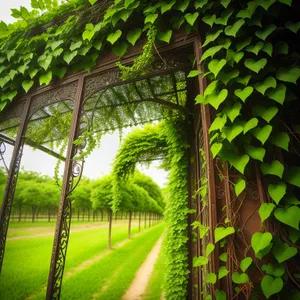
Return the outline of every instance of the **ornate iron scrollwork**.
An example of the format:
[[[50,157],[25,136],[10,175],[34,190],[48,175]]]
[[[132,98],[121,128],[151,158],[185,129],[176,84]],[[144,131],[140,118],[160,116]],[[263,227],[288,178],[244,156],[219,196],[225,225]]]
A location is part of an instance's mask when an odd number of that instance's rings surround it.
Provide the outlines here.
[[[22,145],[19,149],[12,171],[9,176],[8,181],[7,187],[5,191],[4,200],[6,197],[7,201],[3,201],[3,202],[1,210],[0,237],[0,273],[1,271],[4,256],[4,252],[5,248],[6,238],[9,222],[10,215],[12,207],[13,200],[16,187],[18,174],[19,172],[22,154],[23,152],[23,147]]]

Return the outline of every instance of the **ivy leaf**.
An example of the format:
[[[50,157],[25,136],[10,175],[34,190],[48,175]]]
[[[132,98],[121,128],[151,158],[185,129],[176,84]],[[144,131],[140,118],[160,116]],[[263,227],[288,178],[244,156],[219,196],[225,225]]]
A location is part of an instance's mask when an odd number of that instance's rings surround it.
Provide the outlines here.
[[[249,131],[257,127],[258,123],[258,119],[257,118],[253,118],[251,119],[244,125],[244,129],[243,130],[244,134],[245,134]]]
[[[278,293],[282,290],[283,286],[283,280],[280,278],[275,278],[275,279],[271,276],[269,275],[265,275],[261,282],[261,287],[264,294],[267,299],[268,299],[273,295]]]
[[[234,189],[235,189],[236,196],[238,196],[243,192],[246,187],[246,183],[245,180],[241,179],[239,179],[235,185]]]
[[[201,72],[197,70],[194,70],[190,71],[187,77],[188,78],[192,78],[198,76]]]
[[[232,275],[232,281],[237,284],[243,284],[249,282],[249,278],[247,274],[245,273],[239,274],[241,273],[235,272]]]
[[[229,81],[233,79],[238,77],[239,75],[239,71],[235,69],[230,71],[225,72],[221,72],[219,75],[219,77],[220,81],[221,81],[226,85],[227,85]]]
[[[232,142],[237,136],[243,132],[243,127],[241,125],[233,124],[232,126],[224,127],[223,131],[225,135],[229,142]]]
[[[64,61],[68,64],[70,64],[70,63],[73,59],[73,58],[77,56],[78,52],[79,51],[68,52],[70,51],[66,52],[65,53],[63,57]]]
[[[243,89],[239,89],[235,90],[234,94],[244,102],[245,102],[248,97],[252,94],[254,90],[253,87],[249,87],[251,86],[247,87]]]
[[[220,260],[224,262],[227,262],[227,256],[228,258],[227,252],[223,252],[225,253],[222,253],[219,257]],[[219,270],[220,272],[221,267]],[[226,276],[228,274],[227,272]]]
[[[257,31],[256,31],[255,35],[262,40],[265,41],[270,34],[271,34],[276,30],[277,26],[273,24],[269,25],[268,25],[265,29]]]
[[[221,227],[223,226],[215,228],[214,232],[215,242],[216,243],[221,240],[228,236],[229,235],[233,234],[235,233],[235,229],[232,227]]]
[[[265,58],[263,58],[257,61],[253,59],[246,59],[244,63],[247,68],[256,73],[257,73],[265,67],[267,63],[267,59]]]
[[[208,256],[214,251],[215,247],[213,244],[209,243],[206,247],[206,257],[210,257]]]
[[[269,164],[264,163],[260,165],[261,170],[264,176],[265,175],[274,175],[280,177],[278,178],[282,178],[284,170],[284,166],[277,160],[276,160]]]
[[[217,76],[222,69],[226,64],[226,60],[225,59],[219,60],[215,59],[213,60],[208,64],[208,68],[215,76],[216,78]]]
[[[211,153],[212,151],[213,158],[215,158],[221,150],[223,146],[221,143],[214,143],[211,147]]]
[[[250,44],[252,40],[252,38],[250,37],[246,39],[241,42],[240,42],[236,44],[236,48],[238,52],[240,51],[249,45],[250,45]]]
[[[210,34],[206,36],[204,44],[200,47],[204,47],[206,46],[210,43],[216,40],[220,35],[223,31],[224,30],[218,30],[217,32]]]
[[[216,300],[225,300],[227,299],[226,294],[224,291],[220,290],[217,289],[215,292],[215,294]]]
[[[211,94],[206,97],[208,103],[214,107],[216,109],[218,109],[221,103],[223,103],[226,99],[228,95],[228,90],[226,89],[224,89],[217,94]]]
[[[300,26],[300,21],[296,22],[298,23],[288,22],[286,22],[285,25],[285,27],[294,33],[297,34],[298,30],[299,32]]]
[[[232,9],[228,9],[221,13],[221,17],[218,18],[215,22],[215,24],[226,26],[227,26],[228,21],[230,17],[233,13],[233,10]]]
[[[297,230],[299,230],[300,214],[300,208],[297,206],[291,206],[286,209],[282,208],[278,208],[276,209],[274,214],[277,220],[296,229]]]
[[[186,20],[188,23],[189,24],[192,26],[193,26],[197,19],[199,15],[199,13],[197,12],[193,13],[195,14],[189,13],[185,14],[185,16],[184,16]]]
[[[208,264],[208,258],[203,256],[198,256],[200,257],[194,257],[193,260],[193,267],[197,267]]]
[[[81,40],[77,42],[72,42],[69,48],[72,52],[73,51],[81,47],[82,45],[82,41]]]
[[[189,0],[184,0],[180,3],[177,3],[176,5],[176,9],[182,12],[183,13],[188,8],[189,4]]]
[[[123,42],[115,44],[112,48],[112,50],[116,56],[121,57],[125,54],[128,48],[128,44],[126,42]]]
[[[221,0],[221,5],[226,9],[231,1],[232,0]]]
[[[266,273],[275,277],[281,277],[285,272],[285,268],[284,264],[280,263],[269,263],[268,265],[264,265],[262,266],[262,270],[266,272]]]
[[[256,257],[258,257],[260,252],[262,251],[271,245],[272,238],[273,238],[271,233],[268,232],[266,233],[257,232],[253,234],[251,240],[251,245],[255,253]]]
[[[215,284],[217,279],[215,274],[213,273],[209,273],[206,277],[205,282],[208,284]]]
[[[262,51],[266,53],[271,57],[272,57],[273,50],[273,46],[272,44],[268,42],[269,43],[265,43],[263,49],[262,47]]]
[[[225,115],[221,115],[223,116],[219,116],[216,118],[215,119],[211,125],[209,131],[209,133],[216,130],[222,130],[225,125],[227,120],[227,116]]]
[[[128,32],[127,37],[128,42],[134,46],[137,40],[140,38],[142,31],[140,28],[137,28]]]
[[[176,2],[176,0],[174,0],[168,3],[164,2],[163,2],[161,6],[161,14],[163,14],[168,11],[173,7]]]
[[[227,36],[231,36],[236,37],[237,32],[239,31],[241,27],[245,24],[245,20],[240,20],[236,21],[233,25],[229,26],[226,27],[224,32]]]
[[[294,228],[289,227],[289,237],[291,241],[295,244],[300,238],[300,232],[298,230],[292,229]]]
[[[277,71],[276,76],[280,81],[288,82],[296,84],[298,79],[299,79],[300,75],[300,68],[281,68]]]
[[[52,61],[52,56],[50,55],[46,56],[44,56],[44,58],[40,60],[39,58],[38,62],[39,60],[39,65],[46,71],[47,71]]]
[[[22,86],[26,93],[29,91],[32,86],[33,86],[34,82],[33,80],[27,80],[22,82]]]
[[[229,272],[225,266],[221,266],[218,271],[218,279],[220,279],[228,275],[229,273]],[[227,256],[227,253],[226,254]]]
[[[44,74],[40,75],[39,79],[40,85],[46,84],[47,85],[51,82],[52,78],[52,71],[50,71]]]
[[[240,113],[241,107],[242,109],[242,104],[239,102],[235,102],[233,106],[229,107],[228,105],[223,111],[225,115],[226,114],[231,121],[233,123],[236,118]]]
[[[251,75],[248,75],[242,78],[243,77],[240,77],[236,78],[236,82],[241,84],[245,86],[247,86],[251,78]]]
[[[288,167],[284,175],[284,179],[289,183],[295,186],[300,187],[300,168],[295,166]]]
[[[98,1],[96,0],[89,0],[89,2],[92,6],[93,5]]]
[[[207,24],[211,27],[213,27],[214,22],[216,21],[216,16],[215,14],[213,15],[207,15],[203,16],[202,21]]]
[[[277,0],[280,2],[289,6],[293,5],[292,4],[292,0]]]
[[[277,107],[268,107],[268,108],[261,106],[254,106],[252,110],[252,111],[253,116],[259,116],[265,120],[265,121],[269,123],[276,115],[278,112],[279,111]]]
[[[279,147],[287,151],[289,151],[288,150],[290,139],[288,134],[284,132],[281,132],[277,133],[271,137],[270,142],[278,147]]]
[[[261,51],[264,46],[264,43],[262,42],[258,42],[258,43],[254,45],[250,45],[245,48],[245,51],[253,53],[257,56],[260,51]]]
[[[258,211],[259,214],[261,219],[261,222],[263,222],[270,216],[272,212],[275,208],[275,204],[271,203],[263,203],[260,207]]]
[[[111,43],[112,45],[116,43],[116,42],[121,36],[122,35],[122,31],[120,30],[118,30],[114,32],[109,34],[107,38],[107,41]]]
[[[267,125],[262,128],[258,127],[256,127],[252,132],[254,137],[261,141],[262,145],[267,141],[272,131],[272,126],[268,125]]]
[[[271,197],[278,206],[279,203],[286,193],[287,187],[285,183],[286,182],[280,181],[276,184],[269,184],[268,187],[268,191]]]
[[[298,253],[297,248],[293,247],[291,247],[286,243],[284,243],[284,244],[279,241],[278,241],[273,248],[272,254],[273,253],[276,259],[279,263],[281,263],[293,257]],[[300,211],[300,210],[298,207],[299,211]],[[276,214],[276,211],[275,212]]]
[[[249,145],[249,147],[248,145],[246,149],[247,151],[247,155],[248,153],[250,157],[256,160],[258,160],[262,162],[263,162],[263,161],[266,151],[264,148],[260,148],[254,147]]]
[[[165,32],[158,32],[158,39],[167,43],[169,43],[171,39],[172,35],[172,30],[169,30]]]
[[[30,70],[29,73],[30,78],[33,79],[36,75],[38,72],[38,70],[36,69],[32,69],[34,70]]]
[[[218,46],[211,47],[204,52],[201,58],[201,62],[207,58],[210,57],[212,57],[224,47],[222,45],[218,45]]]
[[[53,68],[53,70],[52,70],[54,75],[58,76],[59,78],[63,78],[66,73],[68,69],[64,67],[60,67],[58,68]]]
[[[266,94],[267,96],[268,97],[273,100],[282,105],[284,103],[286,96],[286,90],[287,90],[285,85],[283,84],[279,84],[276,89],[268,91]]]
[[[127,9],[131,4],[135,2],[135,0],[125,0],[124,7]]]
[[[277,1],[275,0],[259,0],[257,4],[262,7],[267,11],[268,11],[269,7],[275,3]]]
[[[196,0],[195,5],[194,3],[194,7],[197,8],[195,9],[202,8],[207,4],[208,0]]]
[[[254,85],[255,89],[261,93],[263,95],[265,95],[265,92],[270,88],[271,88],[275,89],[277,85],[276,79],[275,78],[270,76],[271,77],[266,78],[262,83],[258,83]]]
[[[157,18],[158,16],[158,14],[151,14],[147,15],[144,22],[145,22],[145,24],[149,23],[153,24]]]
[[[1,98],[2,101],[8,100],[11,101],[17,96],[18,92],[16,91],[11,91],[7,93],[2,95]],[[6,105],[6,102],[5,105],[3,104],[4,105],[3,109]]]
[[[64,41],[62,40],[57,40],[59,41],[55,41],[51,43],[51,47],[52,51],[53,51],[59,47],[60,45],[64,43]]]

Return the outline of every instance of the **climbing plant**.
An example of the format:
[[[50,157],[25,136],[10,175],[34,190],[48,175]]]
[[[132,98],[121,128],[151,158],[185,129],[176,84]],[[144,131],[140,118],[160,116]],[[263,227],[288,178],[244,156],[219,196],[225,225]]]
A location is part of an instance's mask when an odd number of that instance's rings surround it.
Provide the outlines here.
[[[112,51],[121,57],[140,40],[148,39],[143,53],[131,67],[119,65],[125,78],[146,72],[157,42],[171,43],[174,30],[182,29],[188,33],[200,31],[203,52],[201,58],[202,67],[190,71],[189,78],[200,76],[207,78],[209,83],[203,95],[196,96],[196,103],[209,106],[216,114],[209,131],[212,156],[230,164],[240,175],[234,187],[237,196],[242,195],[252,174],[257,171],[261,176],[266,192],[265,199],[259,209],[262,225],[261,230],[252,236],[251,245],[254,255],[246,257],[234,267],[234,272],[229,273],[222,266],[218,274],[208,274],[207,283],[213,285],[224,276],[230,276],[235,286],[235,297],[247,288],[247,296],[268,298],[276,294],[284,298],[290,297],[299,298],[299,253],[299,201],[300,173],[298,153],[299,145],[299,123],[297,119],[299,92],[298,82],[300,75],[299,45],[296,41],[299,37],[300,24],[298,14],[299,2],[295,0],[257,0],[253,1],[215,0],[149,1],[142,0],[88,1],[72,1],[62,6],[56,6],[55,1],[32,1],[33,11],[22,8],[12,12],[17,21],[13,24],[0,23],[0,81],[1,95],[0,110],[4,109],[9,102],[39,85],[49,84],[52,79],[64,77],[67,71],[91,70],[104,50]],[[229,218],[226,225],[215,228],[214,243],[207,250],[207,256],[228,237],[236,235],[238,230]],[[180,273],[167,274],[166,294],[168,299],[184,297],[186,282],[183,278],[179,285],[174,285]],[[261,276],[258,287],[251,283],[247,271],[250,266],[258,269]],[[183,194],[184,180],[180,182],[171,181],[177,188],[176,195]],[[178,155],[178,162],[184,161],[182,148],[173,149],[174,156]],[[208,264],[208,257],[195,259],[199,266]],[[226,299],[225,291],[216,290],[216,299]],[[180,274],[186,273],[183,262]],[[175,249],[176,245],[168,244],[169,249]],[[181,261],[185,262],[183,246]],[[210,300],[213,295],[203,295]],[[270,223],[278,230],[271,230]],[[226,262],[226,254],[220,260]],[[183,166],[176,166],[182,170]]]

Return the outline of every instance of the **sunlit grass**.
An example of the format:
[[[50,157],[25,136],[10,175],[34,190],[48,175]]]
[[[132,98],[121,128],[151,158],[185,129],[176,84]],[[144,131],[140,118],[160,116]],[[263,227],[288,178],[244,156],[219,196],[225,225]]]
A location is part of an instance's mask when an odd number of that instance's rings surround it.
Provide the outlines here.
[[[29,296],[39,292],[43,286],[46,286],[50,262],[51,251],[53,242],[53,236],[43,237],[15,240],[8,240],[7,243],[2,273],[0,277],[0,299],[7,299],[11,300],[18,299],[25,299]],[[78,265],[82,262],[95,256],[106,250],[107,246],[107,228],[102,228],[72,233],[71,234],[67,257],[66,272]],[[121,241],[126,239],[127,235],[127,225],[113,227],[112,238],[113,246]],[[133,234],[137,232],[136,225],[132,230]]]

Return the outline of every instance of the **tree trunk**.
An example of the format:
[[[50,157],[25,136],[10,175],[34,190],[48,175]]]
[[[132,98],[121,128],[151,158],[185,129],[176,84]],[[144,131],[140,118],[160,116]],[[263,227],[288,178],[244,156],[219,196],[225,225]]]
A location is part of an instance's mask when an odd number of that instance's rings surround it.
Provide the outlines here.
[[[48,209],[48,222],[52,221],[51,220],[51,209]]]
[[[88,221],[90,221],[90,209],[88,209]]]
[[[77,221],[79,221],[80,215],[80,209],[78,207],[77,212]]]
[[[149,229],[151,226],[151,211],[149,214]]]
[[[109,211],[108,214],[109,224],[108,239],[108,249],[111,250],[111,240],[112,224],[113,215],[112,217],[112,211]]]
[[[131,235],[131,223],[132,217],[132,213],[130,210],[129,214],[129,218],[128,229],[128,239],[130,239]]]
[[[146,228],[146,223],[147,213],[145,211],[144,216],[144,228]]]
[[[141,230],[141,212],[139,212],[139,233]]]
[[[85,210],[83,208],[82,210],[83,212],[82,221],[84,221]]]
[[[18,222],[21,222],[22,210],[21,206],[20,208],[19,206],[19,213]]]
[[[32,206],[32,223],[34,223],[35,219],[35,208],[36,207]]]

